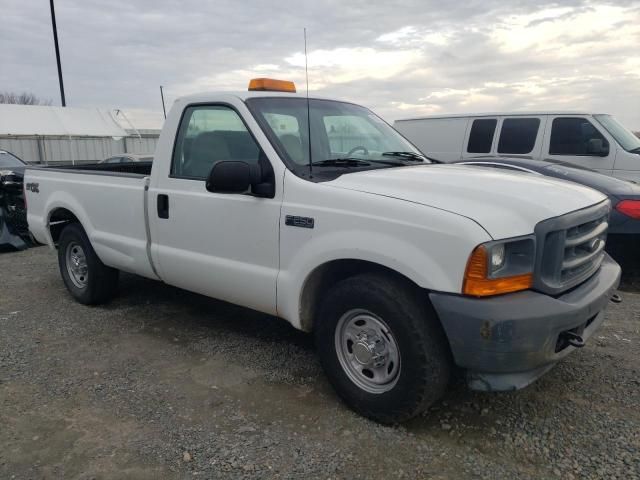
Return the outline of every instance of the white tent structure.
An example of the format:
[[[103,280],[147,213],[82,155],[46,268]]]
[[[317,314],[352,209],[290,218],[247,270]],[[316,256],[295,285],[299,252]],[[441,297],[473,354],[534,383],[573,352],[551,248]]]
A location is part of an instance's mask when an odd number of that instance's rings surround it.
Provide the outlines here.
[[[57,163],[94,162],[119,153],[153,153],[158,136],[157,132],[131,130],[127,131],[110,111],[93,108],[13,105],[0,104],[0,148],[11,152],[30,163]],[[121,114],[119,118],[127,117]]]
[[[21,136],[39,135],[44,136],[78,136],[101,137],[120,137],[127,136],[126,132],[114,119],[108,111],[102,111],[98,109],[87,109],[67,107],[37,106],[31,106],[6,104],[0,106],[0,135]]]

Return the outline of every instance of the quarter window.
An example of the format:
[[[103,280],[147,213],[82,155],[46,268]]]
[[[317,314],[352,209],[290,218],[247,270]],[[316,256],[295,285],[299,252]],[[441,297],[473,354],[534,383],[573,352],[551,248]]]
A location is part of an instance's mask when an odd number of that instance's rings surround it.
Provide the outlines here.
[[[550,139],[549,154],[554,155],[596,155],[593,144],[598,144],[600,151],[608,147],[608,142],[604,137],[587,119],[581,118],[555,118],[553,121]]]
[[[510,118],[503,121],[498,148],[498,153],[515,154],[529,154],[533,149],[535,144],[540,123],[539,118]]]
[[[171,175],[177,177],[195,179],[206,179],[215,163],[224,160],[236,160],[254,164],[259,162],[261,151],[239,116],[233,109],[225,106],[193,106],[186,109],[183,116],[179,130],[173,155]]]
[[[490,153],[497,122],[497,119],[478,119],[473,121],[472,127],[470,133],[467,151],[469,153]]]

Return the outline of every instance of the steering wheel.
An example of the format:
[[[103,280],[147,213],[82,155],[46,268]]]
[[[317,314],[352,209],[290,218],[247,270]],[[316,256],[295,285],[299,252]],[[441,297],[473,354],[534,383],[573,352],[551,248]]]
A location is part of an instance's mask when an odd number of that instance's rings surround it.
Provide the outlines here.
[[[369,154],[369,152],[367,148],[363,146],[357,146],[348,151],[347,155],[346,153],[346,157],[350,157],[353,154],[359,150],[362,150],[364,154],[368,156]]]

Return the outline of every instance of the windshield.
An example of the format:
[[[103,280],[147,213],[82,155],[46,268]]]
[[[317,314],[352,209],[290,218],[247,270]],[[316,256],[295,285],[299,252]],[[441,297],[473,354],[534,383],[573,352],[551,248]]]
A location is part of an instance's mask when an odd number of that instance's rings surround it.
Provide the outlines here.
[[[331,168],[375,168],[429,162],[415,147],[385,122],[366,108],[352,104],[327,100],[310,99],[309,104],[309,116],[311,120],[311,156],[314,165]],[[298,173],[305,171],[309,162],[309,134],[307,120],[307,103],[306,98],[260,97],[247,99],[246,103],[273,143],[292,169]]]
[[[12,167],[25,166],[25,163],[20,160],[19,158],[8,152],[4,151],[0,151],[0,167]]]
[[[599,114],[594,116],[599,123],[611,134],[623,149],[630,152],[640,152],[640,139],[636,136],[613,117],[610,115],[605,115]]]

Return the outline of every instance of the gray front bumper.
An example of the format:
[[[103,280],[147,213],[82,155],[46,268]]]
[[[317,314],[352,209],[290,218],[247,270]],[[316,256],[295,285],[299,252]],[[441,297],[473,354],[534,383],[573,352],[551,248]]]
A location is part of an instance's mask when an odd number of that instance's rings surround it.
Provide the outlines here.
[[[483,299],[440,293],[430,293],[431,300],[449,340],[455,362],[459,366],[468,370],[469,387],[479,390],[512,390],[524,387],[534,381],[551,368],[555,363],[576,348],[568,346],[556,352],[556,347],[560,333],[575,328],[585,340],[591,337],[604,320],[604,309],[620,282],[621,268],[607,255],[597,273],[576,288],[555,298],[532,290]]]

